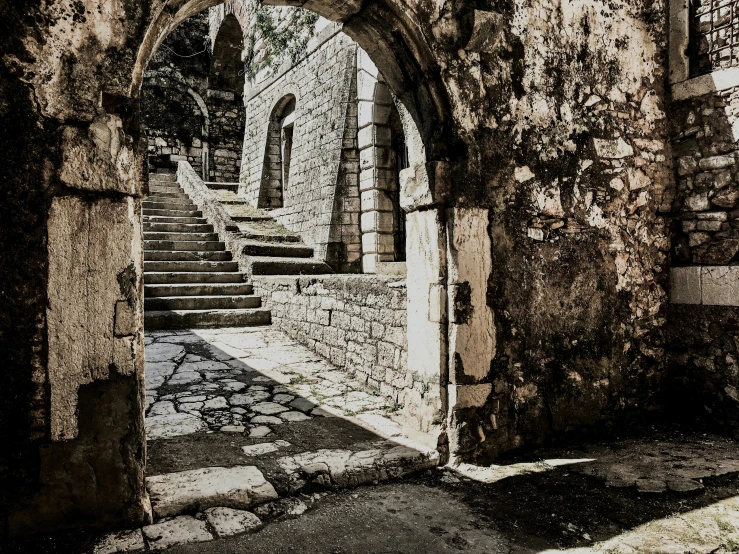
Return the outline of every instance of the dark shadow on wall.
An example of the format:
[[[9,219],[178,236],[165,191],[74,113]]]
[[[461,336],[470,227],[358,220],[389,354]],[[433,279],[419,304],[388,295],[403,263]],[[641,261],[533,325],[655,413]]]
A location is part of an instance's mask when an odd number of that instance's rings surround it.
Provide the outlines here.
[[[676,186],[672,214],[670,267],[695,266],[705,267],[739,265],[739,165],[735,156],[739,150],[733,129],[736,123],[735,107],[739,107],[739,91],[731,89],[671,104],[670,122]],[[668,366],[664,386],[665,403],[668,412],[673,418],[728,435],[736,435],[739,428],[739,308],[727,306],[683,305],[671,304],[667,311],[668,324],[665,331]]]

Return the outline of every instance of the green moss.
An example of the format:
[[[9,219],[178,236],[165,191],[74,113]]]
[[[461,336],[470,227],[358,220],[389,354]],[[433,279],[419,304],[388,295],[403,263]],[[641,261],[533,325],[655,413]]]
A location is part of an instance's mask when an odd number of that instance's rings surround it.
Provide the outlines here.
[[[246,75],[249,80],[253,79],[258,73],[267,68],[274,70],[278,69],[283,62],[288,59],[294,64],[306,51],[308,42],[315,32],[315,25],[318,19],[318,15],[312,12],[298,8],[293,9],[290,18],[290,24],[283,31],[278,31],[273,18],[273,9],[263,5],[257,0],[252,0],[252,4],[255,15],[254,24],[251,28],[247,40],[248,57],[246,61]],[[255,44],[260,37],[265,43],[266,52],[263,58],[258,62],[253,61]]]

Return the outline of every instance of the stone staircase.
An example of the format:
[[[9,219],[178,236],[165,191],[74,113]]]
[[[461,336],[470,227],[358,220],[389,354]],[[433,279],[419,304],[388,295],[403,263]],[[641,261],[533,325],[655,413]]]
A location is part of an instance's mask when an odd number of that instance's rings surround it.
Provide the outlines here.
[[[150,174],[150,196],[143,203],[145,310],[145,328],[149,330],[262,325],[270,323],[270,311],[261,307],[261,299],[253,294],[253,289],[225,246],[198,208],[183,191],[172,174]]]
[[[242,243],[241,254],[245,262],[244,266],[248,276],[277,275],[308,275],[331,274],[335,272],[324,261],[313,258],[315,249],[302,243],[300,235],[289,230],[275,221],[266,211],[253,207],[237,194],[239,183],[205,183],[231,219],[238,226],[241,237],[247,240]]]

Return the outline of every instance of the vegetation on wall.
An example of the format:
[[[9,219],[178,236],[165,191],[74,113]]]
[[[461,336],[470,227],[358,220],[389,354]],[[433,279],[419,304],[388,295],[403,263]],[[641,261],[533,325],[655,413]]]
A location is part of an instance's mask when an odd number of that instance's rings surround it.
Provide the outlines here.
[[[257,0],[252,0],[252,5],[254,16],[254,23],[251,27],[247,39],[246,75],[249,80],[253,80],[256,75],[265,69],[277,70],[286,59],[294,63],[305,53],[309,41],[315,32],[315,26],[319,16],[313,12],[298,8],[291,9],[289,24],[279,31],[275,19],[275,9],[263,5]],[[256,48],[258,40],[263,41],[257,53]]]

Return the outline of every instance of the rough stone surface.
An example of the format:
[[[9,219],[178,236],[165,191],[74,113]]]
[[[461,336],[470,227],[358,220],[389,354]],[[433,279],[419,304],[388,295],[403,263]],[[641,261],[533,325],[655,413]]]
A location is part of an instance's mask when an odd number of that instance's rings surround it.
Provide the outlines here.
[[[154,550],[163,550],[177,545],[203,542],[212,540],[213,537],[207,528],[205,522],[196,519],[190,516],[182,516],[163,521],[143,528],[143,533],[147,540],[150,546]]]
[[[262,525],[260,519],[251,512],[221,507],[216,507],[205,510],[205,515],[208,522],[214,529],[218,537],[225,537],[258,530]]]
[[[277,494],[272,485],[266,481],[263,475],[257,468],[250,466],[223,468],[216,467],[164,475],[147,477],[147,488],[151,497],[153,510],[157,517],[164,517],[178,515],[194,508],[203,508],[221,506],[243,509],[277,498]]]

